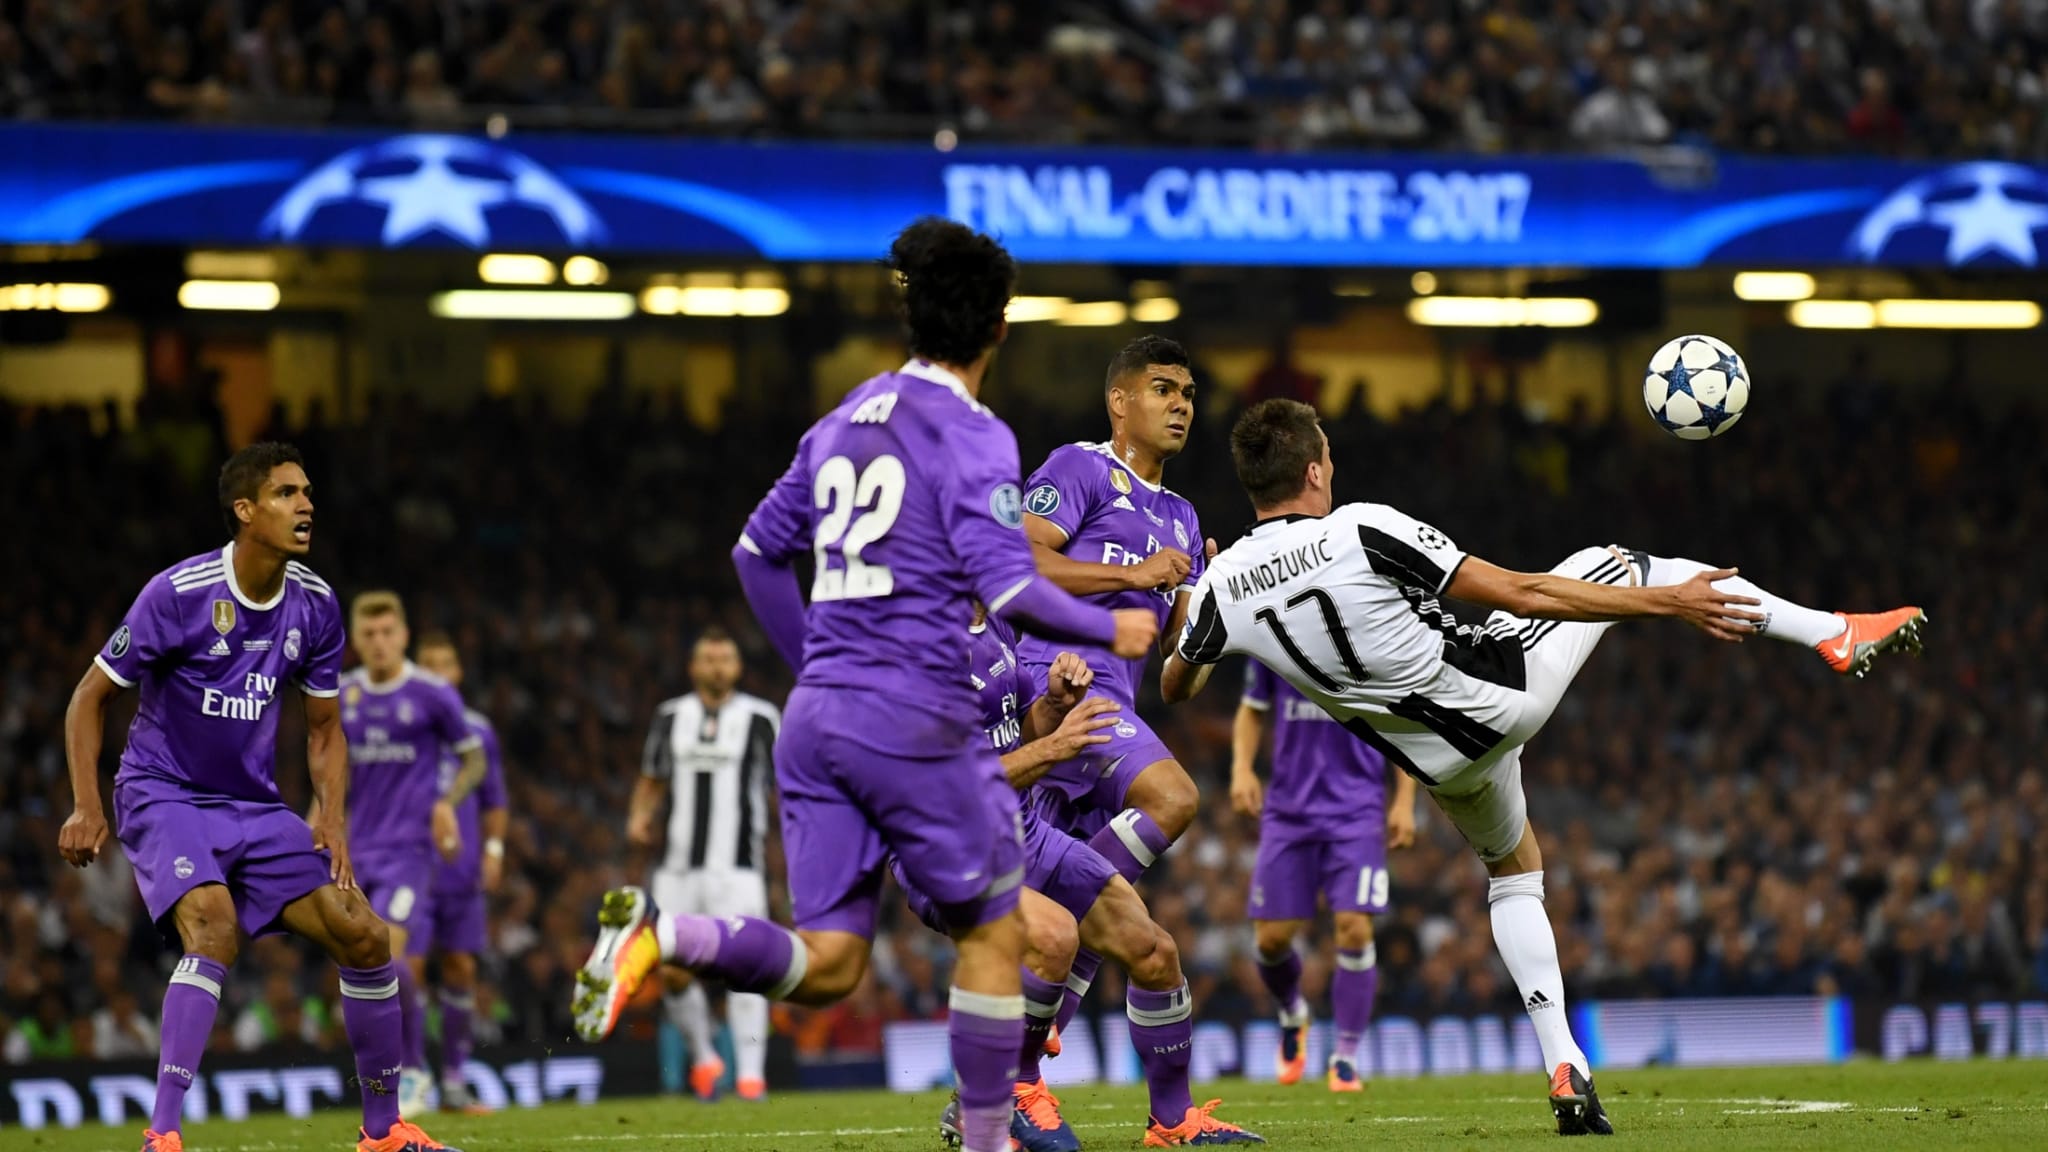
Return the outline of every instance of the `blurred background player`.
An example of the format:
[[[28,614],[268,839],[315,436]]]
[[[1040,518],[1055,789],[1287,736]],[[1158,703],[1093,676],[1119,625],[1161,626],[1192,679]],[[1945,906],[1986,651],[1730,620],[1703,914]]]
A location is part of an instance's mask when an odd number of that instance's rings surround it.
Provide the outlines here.
[[[1206,556],[1197,515],[1189,502],[1162,486],[1165,462],[1183,451],[1192,422],[1195,388],[1185,350],[1173,340],[1147,335],[1124,346],[1107,367],[1105,389],[1112,436],[1107,443],[1077,443],[1056,448],[1026,482],[1026,527],[1040,571],[1063,590],[1109,608],[1147,610],[1171,636],[1182,624],[1187,594],[1201,574]],[[1096,690],[1123,706],[1108,743],[1050,772],[1039,786],[1061,802],[1047,813],[1064,830],[1083,836],[1132,883],[1190,826],[1196,812],[1197,790],[1185,769],[1138,714],[1135,689],[1143,677],[1144,657],[1121,658],[1097,648],[1079,651],[1096,672]],[[1099,968],[1100,958],[1085,949],[1078,961],[1056,1026],[1067,1027]],[[1035,691],[1043,695],[1054,646],[1026,634],[1018,645]]]
[[[1589,1061],[1570,1031],[1555,936],[1543,906],[1542,856],[1521,783],[1521,747],[1543,727],[1607,629],[1622,619],[1662,616],[1683,620],[1717,638],[1737,642],[1757,633],[1812,649],[1840,673],[1860,673],[1876,655],[1897,648],[1917,650],[1924,612],[1910,607],[1869,615],[1826,614],[1776,596],[1728,570],[1617,547],[1582,548],[1548,573],[1510,572],[1463,552],[1440,530],[1383,504],[1333,504],[1334,463],[1314,408],[1277,398],[1249,408],[1231,431],[1234,468],[1259,520],[1253,530],[1216,559],[1196,589],[1187,627],[1162,672],[1161,695],[1173,703],[1194,696],[1222,655],[1242,652],[1268,665],[1423,785],[1487,867],[1494,940],[1530,1015],[1549,1075],[1549,1099],[1561,1136],[1614,1133],[1593,1086]],[[1462,625],[1441,605],[1441,595],[1493,610],[1484,626]]]
[[[114,784],[120,835],[150,917],[185,950],[163,998],[156,1098],[143,1152],[182,1152],[182,1110],[213,1028],[226,973],[238,956],[241,933],[291,932],[315,943],[339,965],[343,1023],[354,1052],[364,1105],[358,1152],[428,1152],[445,1147],[399,1116],[396,1088],[402,1056],[399,984],[389,933],[357,889],[343,826],[349,771],[337,698],[344,642],[338,606],[330,586],[295,560],[310,548],[314,506],[301,458],[290,446],[262,441],[237,452],[220,470],[219,502],[232,539],[226,547],[187,558],[151,579],[76,688],[65,718],[65,742],[75,808],[59,831],[59,852],[75,868],[91,865],[109,836],[97,780],[105,708],[118,691],[140,684],[140,700]],[[274,777],[278,692],[287,685],[305,697],[309,773],[320,804],[308,821],[282,803]]]
[[[964,1152],[1007,1149],[1014,1074],[1025,1025],[1019,976],[1024,936],[1016,909],[1023,871],[1017,800],[978,725],[979,703],[960,671],[958,628],[973,600],[1044,635],[1108,647],[1125,660],[1141,657],[1156,639],[1158,619],[1148,611],[1112,612],[1077,601],[1037,575],[1023,523],[1015,436],[976,396],[1007,329],[1004,312],[1017,279],[1012,257],[996,241],[950,221],[925,217],[899,233],[889,252],[913,359],[858,386],[804,435],[792,464],[752,515],[732,555],[755,618],[798,673],[775,758],[795,932],[758,918],[655,914],[635,890],[606,895],[597,945],[579,976],[578,1029],[588,1037],[609,1034],[625,1001],[654,967],[666,960],[769,997],[822,1005],[848,996],[867,968],[888,855],[937,903],[958,947],[947,1017],[952,1064],[960,1086]],[[814,555],[815,575],[807,610],[794,563]]]
[[[743,670],[739,649],[731,636],[715,627],[698,636],[688,669],[693,692],[663,702],[655,712],[629,811],[626,836],[635,847],[650,848],[656,843],[654,824],[664,799],[671,800],[665,855],[652,876],[652,899],[665,913],[767,917],[766,845],[774,745],[781,722],[779,710],[765,700],[735,690]],[[665,1003],[670,1020],[688,1041],[693,1061],[689,1080],[699,1098],[713,1099],[726,1069],[713,1043],[707,996],[700,983],[681,967],[663,967]],[[756,993],[730,992],[725,1009],[737,1066],[735,1090],[742,1099],[759,1100],[765,1096],[765,1059],[769,1021],[768,1001]]]
[[[1409,847],[1414,838],[1414,780],[1393,771],[1393,799],[1386,798],[1389,773],[1384,757],[1337,724],[1330,715],[1258,661],[1251,659],[1233,730],[1230,795],[1237,812],[1259,821],[1259,846],[1247,906],[1255,931],[1259,972],[1278,1005],[1280,1025],[1279,1082],[1299,1083],[1305,1069],[1309,1008],[1301,993],[1302,962],[1294,943],[1315,916],[1319,891],[1332,914],[1337,953],[1329,994],[1337,1034],[1326,1077],[1331,1091],[1356,1092],[1364,1087],[1357,1070],[1357,1050],[1371,1019],[1378,983],[1372,917],[1386,911],[1389,895],[1388,849]],[[1263,788],[1254,768],[1268,728],[1273,732],[1270,786]]]
[[[460,843],[456,856],[438,863],[432,885],[428,919],[421,927],[424,951],[434,956],[441,1020],[440,1108],[476,1114],[485,1110],[470,1090],[464,1072],[472,1044],[479,955],[486,949],[488,921],[486,897],[497,890],[502,878],[509,813],[499,736],[490,720],[474,708],[464,708],[466,729],[479,740],[488,767],[480,784],[456,805]],[[430,632],[422,637],[416,649],[418,665],[460,693],[464,671],[453,640],[444,633]],[[462,757],[450,754],[441,760],[441,792],[449,792],[461,771]]]
[[[450,684],[406,659],[409,634],[401,600],[390,591],[369,591],[355,596],[350,608],[350,642],[362,664],[342,677],[341,714],[356,786],[348,812],[350,837],[363,890],[389,927],[393,953],[400,957],[401,1004],[404,1012],[404,1068],[400,1089],[400,1110],[411,1118],[432,1107],[432,1078],[426,1067],[424,979],[437,861],[455,861],[462,844],[457,808],[488,775],[488,764],[481,737],[468,724],[461,698]],[[450,756],[460,761],[452,779],[443,784],[442,761]]]

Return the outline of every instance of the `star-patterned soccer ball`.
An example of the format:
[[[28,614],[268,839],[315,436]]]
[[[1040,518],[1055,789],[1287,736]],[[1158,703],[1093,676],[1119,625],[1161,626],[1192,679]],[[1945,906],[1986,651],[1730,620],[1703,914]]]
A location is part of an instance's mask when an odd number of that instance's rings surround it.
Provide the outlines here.
[[[1684,440],[1705,440],[1731,429],[1747,407],[1751,386],[1743,360],[1727,343],[1708,335],[1685,335],[1667,342],[1650,358],[1642,395],[1648,411],[1663,429]]]

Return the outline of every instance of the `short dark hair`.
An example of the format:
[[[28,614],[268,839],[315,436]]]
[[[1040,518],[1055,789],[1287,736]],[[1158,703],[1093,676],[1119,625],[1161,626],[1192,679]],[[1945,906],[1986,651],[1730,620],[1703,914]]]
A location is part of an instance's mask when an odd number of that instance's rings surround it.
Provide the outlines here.
[[[416,650],[423,652],[428,649],[443,648],[453,653],[458,652],[455,642],[448,632],[438,629],[424,632],[415,643]]]
[[[738,642],[731,632],[719,625],[714,624],[706,627],[700,632],[691,645],[693,655],[698,647],[708,643],[718,643],[731,644],[737,647]]]
[[[287,464],[305,465],[297,448],[280,442],[263,441],[248,445],[232,455],[221,468],[218,483],[218,500],[230,538],[237,537],[242,526],[234,510],[236,500],[259,500],[262,487],[274,468]]]
[[[974,363],[997,339],[1018,276],[1015,261],[997,241],[956,222],[937,217],[923,217],[905,228],[893,241],[886,264],[897,275],[899,305],[909,346],[914,355],[938,363],[962,365]]]
[[[1237,478],[1256,508],[1269,508],[1299,495],[1305,486],[1306,467],[1323,459],[1324,440],[1315,408],[1295,400],[1275,398],[1255,404],[1238,419],[1231,433],[1231,451]]]
[[[1183,345],[1169,338],[1153,334],[1147,334],[1130,341],[1111,360],[1105,376],[1105,390],[1114,389],[1122,378],[1155,365],[1188,367],[1191,363]]]

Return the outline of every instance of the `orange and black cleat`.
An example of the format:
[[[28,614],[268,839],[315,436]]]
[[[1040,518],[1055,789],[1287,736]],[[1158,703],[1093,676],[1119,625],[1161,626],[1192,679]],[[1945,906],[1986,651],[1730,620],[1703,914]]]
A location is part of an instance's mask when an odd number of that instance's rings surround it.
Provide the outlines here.
[[[1168,1128],[1156,1118],[1152,1119],[1142,1143],[1147,1147],[1200,1146],[1253,1143],[1264,1144],[1263,1137],[1213,1117],[1213,1112],[1220,1104],[1221,1100],[1211,1100],[1202,1105],[1189,1108],[1181,1124]]]
[[[1922,631],[1927,619],[1926,613],[1918,607],[1903,607],[1885,612],[1864,614],[1835,613],[1846,625],[1838,636],[1820,643],[1815,648],[1833,670],[1844,675],[1864,676],[1877,655],[1897,650],[1918,654],[1922,649]]]
[[[402,1119],[392,1125],[385,1138],[373,1139],[360,1129],[357,1152],[461,1152],[459,1150],[435,1140],[417,1125]]]
[[[1589,1078],[1583,1075],[1568,1061],[1557,1065],[1551,1078],[1550,1103],[1558,1124],[1558,1131],[1561,1136],[1597,1135],[1610,1137],[1614,1132]]]

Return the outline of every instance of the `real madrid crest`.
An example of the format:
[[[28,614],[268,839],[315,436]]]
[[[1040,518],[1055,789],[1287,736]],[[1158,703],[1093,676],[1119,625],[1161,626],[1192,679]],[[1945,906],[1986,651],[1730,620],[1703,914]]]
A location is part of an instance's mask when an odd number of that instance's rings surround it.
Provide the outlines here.
[[[1113,467],[1110,476],[1111,483],[1119,492],[1125,495],[1130,495],[1132,491],[1131,481],[1125,471],[1121,468]]]
[[[236,620],[236,605],[231,599],[215,599],[212,604],[212,624],[216,631],[224,637],[234,628]]]
[[[299,658],[301,647],[301,635],[300,630],[294,628],[287,631],[283,649],[286,659],[295,661]]]

